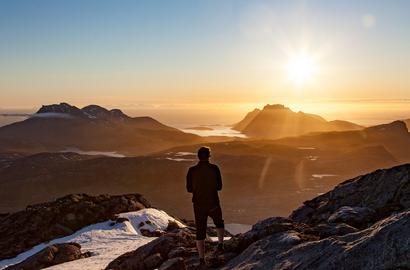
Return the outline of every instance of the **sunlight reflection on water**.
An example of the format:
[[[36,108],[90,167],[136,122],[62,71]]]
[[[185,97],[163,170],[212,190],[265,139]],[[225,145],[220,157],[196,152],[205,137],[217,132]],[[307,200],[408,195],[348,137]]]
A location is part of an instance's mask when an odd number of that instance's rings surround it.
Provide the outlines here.
[[[246,138],[247,136],[238,131],[232,129],[231,127],[227,126],[203,126],[201,127],[206,127],[211,129],[213,130],[190,129],[192,128],[181,128],[182,131],[188,133],[196,134],[197,135],[206,137],[207,136],[222,136],[235,137]]]

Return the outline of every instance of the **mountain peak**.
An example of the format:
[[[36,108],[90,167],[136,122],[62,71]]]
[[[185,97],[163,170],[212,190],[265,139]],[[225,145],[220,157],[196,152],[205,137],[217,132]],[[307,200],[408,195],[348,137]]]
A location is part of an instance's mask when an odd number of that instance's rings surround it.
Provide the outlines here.
[[[84,113],[86,113],[89,118],[104,119],[125,119],[130,117],[126,115],[121,111],[122,110],[116,109],[109,110],[105,108],[98,105],[89,105],[81,109]]]
[[[86,112],[95,113],[108,113],[109,111],[105,108],[98,105],[91,104],[93,105],[89,105],[82,108],[81,110]]]
[[[268,104],[264,106],[263,110],[290,110],[290,109],[282,104]]]
[[[83,112],[78,108],[67,103],[63,102],[62,103],[56,104],[46,105],[42,105],[42,107],[38,110],[36,114],[50,113],[54,113],[67,114],[75,116],[82,116],[83,114]]]
[[[110,110],[111,117],[112,116],[118,118],[129,118],[129,116],[125,114],[119,109],[114,109]]]
[[[112,119],[118,119],[123,120],[129,118],[131,118],[118,109],[109,110],[101,106],[92,104],[84,107],[81,110],[77,107],[64,102],[58,103],[60,104],[43,105],[37,112],[38,115],[41,116],[41,114],[47,114],[51,116],[57,116],[57,114],[66,115],[83,118],[94,119],[105,119],[103,120]]]
[[[408,129],[406,123],[398,120],[387,124],[385,124],[379,125],[367,128],[366,130],[371,132],[376,133],[382,134],[383,133],[387,133],[392,134],[390,133],[397,134],[408,133]]]
[[[275,139],[282,137],[297,136],[311,132],[343,131],[344,130],[355,130],[362,129],[361,126],[345,121],[339,121],[329,122],[321,116],[300,111],[296,112],[282,104],[266,104],[261,111],[256,109],[245,116],[245,118],[233,126],[233,129],[240,131],[250,137],[266,138]]]

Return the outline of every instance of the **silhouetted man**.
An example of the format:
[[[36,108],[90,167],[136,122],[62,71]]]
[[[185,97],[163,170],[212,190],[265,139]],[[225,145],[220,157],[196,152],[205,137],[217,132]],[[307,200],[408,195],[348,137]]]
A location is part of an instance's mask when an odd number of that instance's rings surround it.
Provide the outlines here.
[[[205,250],[204,241],[206,237],[207,221],[209,215],[212,219],[217,229],[218,239],[218,252],[223,252],[224,222],[222,216],[222,212],[219,200],[218,193],[222,188],[222,178],[218,166],[209,162],[210,154],[210,149],[207,147],[201,147],[198,151],[198,156],[199,162],[194,166],[188,169],[186,187],[188,192],[193,193],[192,201],[194,210],[196,229],[196,243],[200,260],[200,264],[205,264],[204,256]]]

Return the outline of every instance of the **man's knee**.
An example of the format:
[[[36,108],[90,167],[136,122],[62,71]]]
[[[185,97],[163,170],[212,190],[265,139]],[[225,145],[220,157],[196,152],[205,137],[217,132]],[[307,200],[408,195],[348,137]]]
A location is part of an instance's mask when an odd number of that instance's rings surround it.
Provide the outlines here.
[[[197,208],[195,212],[195,218],[196,236],[196,240],[204,240],[206,237],[207,220],[207,216],[206,213],[201,212],[200,209]]]
[[[218,206],[210,211],[210,215],[213,220],[214,224],[215,224],[216,228],[224,228],[224,221],[222,215],[222,211],[220,207],[221,206]]]

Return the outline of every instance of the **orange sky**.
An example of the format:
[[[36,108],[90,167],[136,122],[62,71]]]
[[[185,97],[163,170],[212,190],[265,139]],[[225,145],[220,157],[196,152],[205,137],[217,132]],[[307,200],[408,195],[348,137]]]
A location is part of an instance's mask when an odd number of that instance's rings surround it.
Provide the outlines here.
[[[100,1],[97,8],[91,2],[73,1],[57,4],[53,1],[32,2],[0,1],[0,34],[2,41],[0,48],[0,108],[22,108],[33,110],[41,105],[65,101],[77,105],[98,104],[109,107],[118,107],[135,113],[152,114],[171,122],[183,121],[190,110],[201,119],[207,115],[220,122],[232,122],[252,108],[269,103],[284,103],[292,108],[320,114],[330,119],[339,118],[358,119],[365,122],[369,118],[393,118],[406,116],[410,94],[410,19],[408,12],[410,5],[408,1],[249,1],[179,1],[160,4],[149,1],[123,1],[120,6],[110,1]],[[301,55],[311,59],[316,70],[300,85],[289,79],[295,72],[287,70],[290,60]]]

